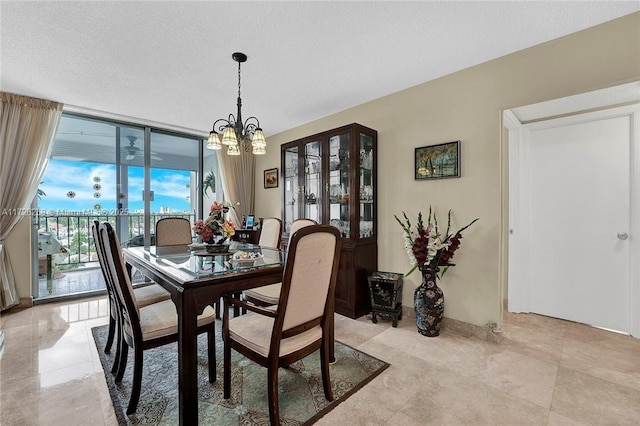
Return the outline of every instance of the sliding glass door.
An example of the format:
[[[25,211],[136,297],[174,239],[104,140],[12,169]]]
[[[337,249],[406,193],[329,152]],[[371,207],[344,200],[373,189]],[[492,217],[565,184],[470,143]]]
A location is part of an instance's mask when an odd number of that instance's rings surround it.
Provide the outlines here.
[[[71,293],[104,289],[103,280],[81,274],[99,272],[91,230],[92,220],[109,221],[115,227],[123,245],[140,245],[154,243],[155,222],[162,216],[184,216],[192,222],[200,210],[203,155],[201,138],[148,127],[114,122],[72,114],[63,114],[40,189],[38,200],[38,217],[34,224],[34,232],[38,232],[38,247],[34,247],[34,258],[39,260],[40,279],[34,279],[33,292],[35,298],[62,296]],[[209,150],[205,175],[217,172],[215,155]]]
[[[200,141],[192,138],[156,131],[150,131],[150,138],[151,144],[149,158],[150,167],[149,192],[149,203],[145,210],[151,212],[150,223],[152,233],[155,229],[154,225],[159,218],[167,216],[180,216],[185,217],[193,223],[199,210],[198,183],[202,174],[199,170],[201,146]]]

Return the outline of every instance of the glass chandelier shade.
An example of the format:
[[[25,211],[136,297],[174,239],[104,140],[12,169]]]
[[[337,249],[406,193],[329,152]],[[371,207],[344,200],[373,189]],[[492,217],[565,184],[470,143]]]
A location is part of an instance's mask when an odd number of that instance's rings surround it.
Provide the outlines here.
[[[230,125],[229,125],[225,127],[224,132],[222,136],[222,142],[221,140],[222,145],[231,146],[236,146],[238,145],[238,141],[235,132],[234,128]]]
[[[227,154],[233,156],[237,156],[241,155],[239,145],[235,144],[237,145],[229,145],[228,147]]]
[[[206,146],[208,149],[217,150],[221,150],[222,146],[221,142],[220,135],[214,131],[211,131]]]
[[[240,144],[246,153],[251,145],[253,155],[262,155],[266,154],[266,139],[257,117],[249,117],[243,124],[241,110],[242,103],[241,96],[241,74],[240,69],[241,63],[247,61],[247,55],[236,51],[232,56],[233,60],[238,62],[238,85],[237,114],[235,118],[231,113],[228,119],[219,119],[215,121],[211,132],[207,141],[206,148],[214,150],[221,150],[223,145],[227,146],[227,155],[241,155]],[[217,129],[216,130],[217,123],[221,123]]]
[[[256,128],[253,135],[252,140],[252,153],[255,155],[261,155],[266,154],[266,140],[263,132],[261,128]]]

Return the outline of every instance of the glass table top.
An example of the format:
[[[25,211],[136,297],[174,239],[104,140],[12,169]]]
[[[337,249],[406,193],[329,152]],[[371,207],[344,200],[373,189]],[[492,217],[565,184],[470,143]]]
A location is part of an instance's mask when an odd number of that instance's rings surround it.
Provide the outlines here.
[[[156,264],[170,266],[178,269],[195,277],[199,277],[244,271],[254,269],[283,265],[285,260],[285,252],[277,249],[263,247],[247,243],[231,242],[228,252],[222,253],[208,253],[203,245],[198,244],[175,246],[157,247],[153,246],[135,248],[138,250],[143,249],[150,258],[154,259]]]

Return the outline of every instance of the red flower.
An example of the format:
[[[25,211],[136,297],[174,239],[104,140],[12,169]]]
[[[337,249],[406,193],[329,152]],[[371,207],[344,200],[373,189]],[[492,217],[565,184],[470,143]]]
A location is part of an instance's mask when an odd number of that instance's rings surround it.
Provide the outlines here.
[[[455,252],[459,247],[462,236],[459,232],[455,236],[450,239],[450,244],[447,250],[444,250],[441,254],[438,263],[439,266],[444,266],[448,265],[450,260],[452,259]]]
[[[414,243],[412,249],[414,255],[418,263],[419,264],[423,264],[427,261],[428,257],[428,247],[429,239],[424,229],[421,229],[418,236],[415,238]]]
[[[205,222],[201,220],[197,220],[192,228],[196,234],[200,235],[203,241],[208,241],[214,238],[214,233],[212,229],[208,226],[203,223]]]
[[[216,201],[214,201],[211,206],[210,211],[211,213],[218,212],[222,212],[225,208],[225,207],[224,203],[220,203]],[[227,210],[228,212],[228,208],[227,206]]]

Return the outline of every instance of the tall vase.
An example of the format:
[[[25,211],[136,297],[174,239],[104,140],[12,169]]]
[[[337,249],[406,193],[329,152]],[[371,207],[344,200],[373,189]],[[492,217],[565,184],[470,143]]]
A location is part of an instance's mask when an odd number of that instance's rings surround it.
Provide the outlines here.
[[[414,292],[414,306],[418,331],[421,334],[430,337],[434,337],[439,335],[444,309],[444,297],[442,289],[437,286],[437,273],[440,269],[436,267],[435,269],[429,268],[420,268],[423,276],[422,283]]]

